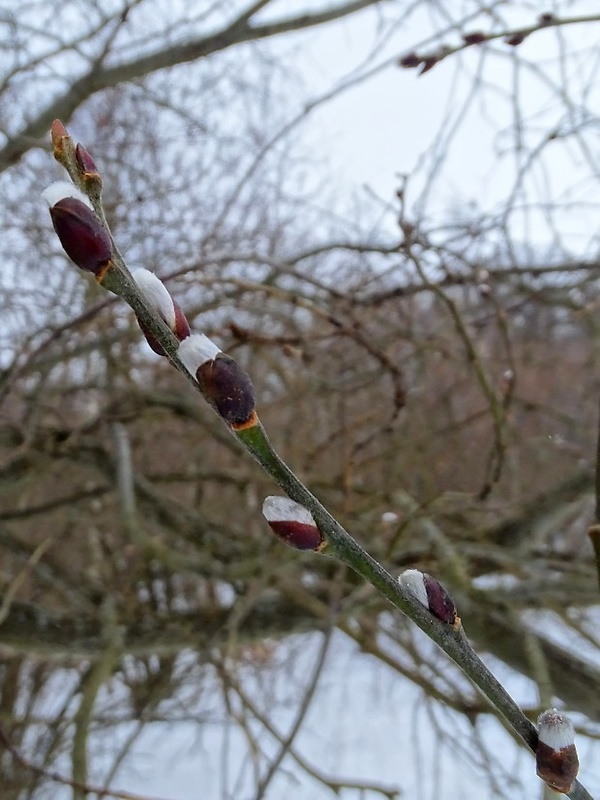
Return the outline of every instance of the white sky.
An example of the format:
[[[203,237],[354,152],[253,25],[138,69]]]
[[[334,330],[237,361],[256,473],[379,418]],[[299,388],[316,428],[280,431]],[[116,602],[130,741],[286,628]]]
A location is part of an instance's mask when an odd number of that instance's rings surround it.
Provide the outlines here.
[[[419,165],[443,126],[445,136],[457,121],[461,122],[429,202],[429,212],[445,218],[450,210],[464,214],[465,204],[473,202],[482,210],[493,210],[502,206],[514,185],[516,172],[524,161],[525,153],[516,157],[512,132],[515,75],[512,59],[515,54],[535,63],[535,69],[522,69],[517,76],[524,114],[531,120],[531,130],[522,132],[529,150],[541,143],[551,128],[576,123],[586,105],[597,112],[600,107],[600,79],[596,81],[596,91],[585,96],[585,85],[592,85],[597,65],[584,54],[597,43],[598,25],[591,24],[538,32],[514,49],[497,41],[493,46],[501,55],[486,58],[483,79],[489,83],[484,100],[480,94],[469,99],[474,75],[479,68],[482,49],[474,47],[437,65],[426,76],[391,65],[367,82],[351,89],[321,108],[312,120],[316,127],[315,142],[324,149],[335,172],[351,192],[355,185],[366,185],[386,201],[392,201],[400,172],[414,175],[410,197],[414,203],[423,189],[425,174]],[[594,203],[594,207],[561,211],[560,226],[564,244],[578,254],[597,249],[598,160],[586,158],[578,137],[571,137],[568,144],[552,144],[543,151],[526,183],[529,199]],[[306,42],[298,54],[304,73],[316,95],[356,65],[377,38],[366,13],[310,35],[303,34]],[[387,61],[426,40],[432,28],[423,3],[423,10],[382,47],[370,66]],[[515,218],[515,234],[534,242],[556,245],[543,214],[536,213]],[[507,8],[503,14],[516,25],[534,22],[536,13]],[[573,4],[572,15],[598,12],[597,2],[582,0]],[[551,85],[564,81],[573,105],[566,109]],[[558,56],[575,50],[582,55],[567,67],[557,62]],[[489,24],[475,22],[466,30],[489,29]],[[443,38],[449,45],[458,42],[456,33]]]

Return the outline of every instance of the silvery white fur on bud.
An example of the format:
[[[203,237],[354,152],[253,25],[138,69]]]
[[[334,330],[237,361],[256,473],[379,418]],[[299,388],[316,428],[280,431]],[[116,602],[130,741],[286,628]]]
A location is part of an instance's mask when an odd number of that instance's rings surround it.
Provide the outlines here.
[[[132,276],[150,304],[155,308],[158,313],[171,329],[175,326],[175,308],[173,300],[168,290],[161,280],[153,273],[143,268],[139,268],[132,271]]]
[[[314,518],[308,509],[287,497],[279,496],[270,496],[265,499],[262,509],[263,514],[268,521],[295,521],[301,523],[315,526]]]
[[[538,722],[539,731],[538,736],[539,740],[550,747],[554,750],[560,750],[573,744],[575,739],[575,730],[570,720],[555,708],[544,711],[539,717]]]
[[[420,604],[429,610],[429,602],[425,586],[423,573],[415,569],[407,569],[399,576],[398,580],[401,586],[409,592]]]
[[[59,180],[51,184],[42,192],[42,196],[51,208],[62,199],[69,198],[73,198],[78,200],[83,203],[91,209],[92,207],[90,200],[76,185],[69,181]]]
[[[218,354],[222,352],[214,342],[204,334],[192,334],[182,341],[178,350],[177,354],[179,358],[188,371],[196,378],[198,369],[203,364],[214,359]]]

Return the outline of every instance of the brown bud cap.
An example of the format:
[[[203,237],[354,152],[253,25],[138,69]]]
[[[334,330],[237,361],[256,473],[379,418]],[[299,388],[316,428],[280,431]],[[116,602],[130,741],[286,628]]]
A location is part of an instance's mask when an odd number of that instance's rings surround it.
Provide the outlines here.
[[[263,504],[263,514],[275,535],[286,544],[296,549],[317,551],[322,550],[325,544],[322,536],[311,514],[305,507],[286,497],[271,496],[266,498]]]
[[[110,236],[96,215],[86,204],[74,197],[64,197],[52,206],[50,210],[53,226],[66,253],[79,268],[99,276],[112,257],[112,244]]]
[[[574,742],[574,730],[573,726],[566,716],[555,709],[549,709],[541,714],[538,720],[538,743],[536,747],[536,771],[538,776],[557,792],[569,793],[578,773],[579,763],[578,757]]]
[[[53,121],[51,128],[51,138],[55,157],[58,154],[63,152],[66,140],[70,140],[71,138],[66,128],[60,120],[57,119]]]
[[[405,589],[436,617],[449,625],[455,625],[458,620],[455,604],[442,584],[430,575],[415,569],[407,569],[398,578],[401,586]]]
[[[235,428],[251,421],[254,416],[255,402],[255,393],[250,377],[234,359],[220,351],[214,359],[207,361],[199,366],[196,373],[196,377],[204,394],[212,403],[221,417]]]

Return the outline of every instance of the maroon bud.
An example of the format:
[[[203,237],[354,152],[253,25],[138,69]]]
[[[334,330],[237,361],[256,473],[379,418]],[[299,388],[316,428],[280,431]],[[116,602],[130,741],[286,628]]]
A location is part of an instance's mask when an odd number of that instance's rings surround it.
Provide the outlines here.
[[[175,300],[173,302],[175,317],[175,324],[173,330],[173,332],[179,341],[182,341],[190,335],[191,331],[189,323],[179,304]]]
[[[83,174],[99,174],[96,165],[91,156],[85,147],[79,143],[77,143],[75,151],[75,155],[78,166]]]
[[[175,321],[174,326],[172,330],[176,337],[181,341],[190,336],[190,327],[188,322],[179,305],[176,301],[172,301]],[[166,356],[165,351],[145,323],[136,316],[140,328],[144,335],[148,344],[154,352],[161,356]]]
[[[300,550],[319,550],[323,542],[320,532],[314,526],[301,524],[303,523],[282,520],[269,522],[269,524],[276,536],[286,544]]]
[[[410,52],[404,56],[399,59],[399,66],[406,68],[416,68],[422,63],[423,59],[418,56],[415,52]]]
[[[234,427],[242,427],[249,423],[253,423],[256,417],[255,412],[255,392],[249,376],[235,360],[220,351],[215,358],[207,361],[199,366],[196,373],[196,377],[204,394],[214,406],[221,417]]]
[[[153,351],[160,356],[166,357],[166,353],[153,334],[144,322],[138,317],[136,317],[139,326],[148,344]]]
[[[397,578],[402,587],[406,590],[436,617],[446,624],[455,626],[459,621],[454,603],[445,588],[434,578],[428,574],[415,569],[407,569]]]
[[[60,199],[49,208],[54,229],[66,253],[79,268],[92,273],[100,278],[112,256],[112,244],[110,236],[91,208],[82,201],[73,196],[67,196]]]
[[[550,25],[557,21],[554,14],[550,12],[539,14],[538,18],[538,22],[542,25]]]
[[[569,793],[578,773],[579,762],[574,740],[574,730],[573,726],[566,716],[555,709],[549,709],[541,714],[538,720],[538,742],[536,748],[536,771],[538,776],[557,792]]]
[[[435,579],[426,573],[423,576],[428,599],[430,611],[439,619],[451,625],[455,623],[457,616],[456,608],[452,599],[442,585]]]
[[[286,497],[270,496],[265,499],[262,511],[269,525],[276,536],[286,544],[296,549],[318,551],[323,549],[325,545],[323,538],[311,514],[305,507]]]
[[[474,31],[463,35],[463,41],[466,45],[470,45],[481,44],[487,40],[487,36],[483,32],[479,31]]]
[[[510,36],[505,39],[505,43],[511,46],[517,46],[521,45],[526,38],[528,34],[524,33],[517,33],[511,36]]]

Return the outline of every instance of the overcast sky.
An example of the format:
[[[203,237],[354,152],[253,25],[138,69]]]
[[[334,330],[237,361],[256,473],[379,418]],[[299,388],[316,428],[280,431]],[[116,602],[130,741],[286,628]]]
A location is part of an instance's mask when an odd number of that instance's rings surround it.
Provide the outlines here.
[[[345,181],[349,191],[358,184],[368,187],[390,202],[399,183],[398,173],[412,174],[410,199],[420,198],[431,167],[432,145],[438,136],[452,137],[433,190],[427,196],[428,209],[442,219],[449,212],[463,214],[470,203],[485,212],[499,209],[515,187],[516,177],[529,153],[516,153],[513,127],[515,90],[520,95],[523,114],[530,123],[529,130],[522,130],[523,143],[533,150],[541,144],[551,129],[566,131],[582,122],[585,107],[600,108],[600,79],[594,92],[584,91],[598,68],[594,60],[586,58],[586,50],[597,43],[598,25],[579,25],[536,32],[517,49],[496,41],[493,54],[476,47],[443,61],[425,75],[395,66],[395,59],[420,42],[426,43],[432,29],[426,3],[392,36],[380,42],[372,15],[366,13],[303,36],[303,45],[295,50],[300,67],[315,95],[346,75],[371,53],[371,58],[364,71],[375,71],[374,77],[346,91],[318,110],[312,122],[319,134],[314,137],[326,151],[338,180]],[[541,151],[524,185],[530,201],[558,200],[572,205],[561,212],[561,229],[564,245],[581,254],[597,251],[597,203],[600,198],[598,173],[575,137],[565,146],[552,144]],[[515,230],[524,238],[555,247],[555,237],[543,212],[513,215]],[[534,23],[536,13],[503,6],[503,16],[514,26]],[[598,13],[597,2],[582,0],[573,5],[572,14]],[[573,104],[566,109],[555,88],[563,81]],[[485,96],[472,91],[475,74],[488,87]],[[515,71],[514,57],[518,55],[536,66]],[[489,29],[489,21],[475,18],[467,30]],[[567,68],[558,57],[574,51],[580,54]],[[450,31],[444,41],[451,45],[458,43],[458,35]],[[431,48],[425,43],[419,52]],[[290,47],[298,42],[290,37]]]

